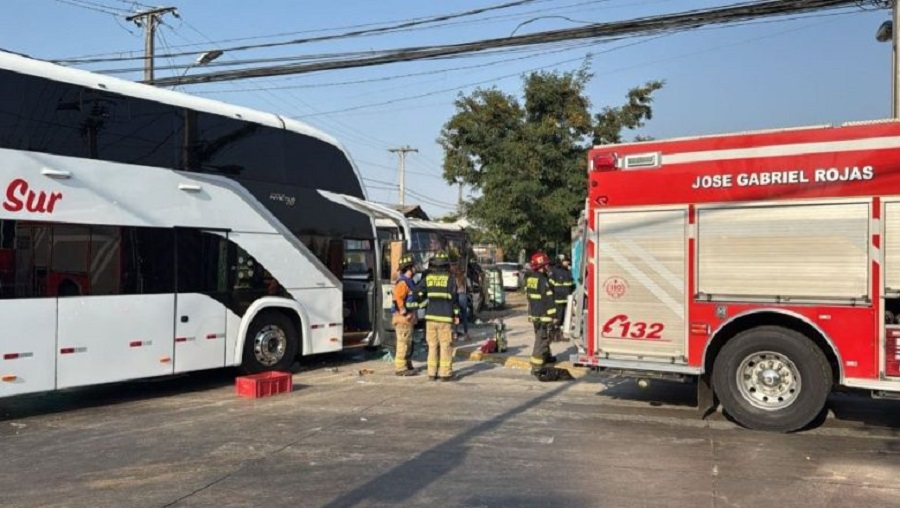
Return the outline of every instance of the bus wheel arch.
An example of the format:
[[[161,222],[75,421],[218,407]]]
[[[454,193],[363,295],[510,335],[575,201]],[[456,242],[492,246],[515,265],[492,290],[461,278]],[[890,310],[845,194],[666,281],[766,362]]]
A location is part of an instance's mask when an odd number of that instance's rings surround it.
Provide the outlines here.
[[[840,378],[840,360],[827,336],[803,317],[781,311],[758,311],[735,317],[717,330],[708,344],[704,359],[705,380],[711,383],[717,399],[731,416],[744,426],[761,430],[794,431],[805,426],[825,409],[825,400]]]
[[[255,373],[270,370],[288,370],[296,359],[304,351],[308,351],[309,344],[304,343],[309,334],[304,333],[302,309],[294,302],[253,305],[243,319],[236,354],[240,361],[241,370],[246,373]]]

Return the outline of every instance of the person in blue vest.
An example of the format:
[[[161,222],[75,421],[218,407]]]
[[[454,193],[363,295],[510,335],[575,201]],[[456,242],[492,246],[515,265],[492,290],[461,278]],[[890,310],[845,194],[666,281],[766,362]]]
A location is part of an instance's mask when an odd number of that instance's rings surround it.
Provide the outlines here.
[[[417,321],[417,310],[419,306],[415,291],[415,284],[413,280],[415,269],[415,260],[411,254],[405,254],[400,258],[399,273],[392,292],[392,303],[391,307],[392,323],[395,331],[396,341],[395,372],[396,376],[411,376],[417,373],[413,367],[411,359],[412,353],[412,342],[413,330]]]

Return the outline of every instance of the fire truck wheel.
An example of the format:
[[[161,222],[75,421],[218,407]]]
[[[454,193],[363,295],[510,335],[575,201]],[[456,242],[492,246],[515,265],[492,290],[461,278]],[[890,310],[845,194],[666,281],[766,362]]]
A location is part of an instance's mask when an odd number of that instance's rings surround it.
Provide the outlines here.
[[[245,341],[241,369],[245,374],[252,374],[267,371],[286,371],[291,367],[298,353],[298,334],[292,321],[283,313],[276,311],[264,311],[255,317],[249,328]]]
[[[714,390],[726,412],[740,424],[751,429],[784,432],[796,431],[809,424],[823,409],[832,385],[832,370],[825,356],[816,344],[799,332],[776,326],[761,326],[740,333],[725,344],[715,361],[712,378]]]

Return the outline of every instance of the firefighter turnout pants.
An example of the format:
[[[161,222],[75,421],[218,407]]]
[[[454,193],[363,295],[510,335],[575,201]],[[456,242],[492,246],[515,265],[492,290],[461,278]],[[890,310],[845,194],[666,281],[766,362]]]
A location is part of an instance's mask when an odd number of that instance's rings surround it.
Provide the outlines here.
[[[540,371],[548,362],[551,357],[551,330],[553,327],[552,323],[539,321],[533,321],[535,336],[533,349],[530,361],[533,372]]]
[[[436,377],[447,378],[452,376],[452,362],[453,358],[452,345],[452,324],[443,322],[427,321],[426,326],[426,340],[428,345],[427,374],[430,377]]]
[[[395,364],[395,371],[401,372],[413,369],[411,360],[412,352],[412,339],[414,326],[411,322],[407,324],[395,324],[396,347]]]

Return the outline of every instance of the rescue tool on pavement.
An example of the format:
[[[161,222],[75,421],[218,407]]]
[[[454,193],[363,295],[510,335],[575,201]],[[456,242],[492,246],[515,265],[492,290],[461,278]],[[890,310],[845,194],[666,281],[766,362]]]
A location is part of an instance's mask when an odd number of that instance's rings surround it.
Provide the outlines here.
[[[838,386],[868,390],[875,396],[900,397],[900,122],[886,121],[698,137],[595,147],[589,153],[586,246],[581,274],[585,282],[573,298],[566,317],[566,333],[580,338],[579,353],[571,357],[575,364],[645,378],[698,380],[700,406],[712,406],[716,399],[737,422],[754,429],[792,431],[805,427],[824,410],[828,394]]]

